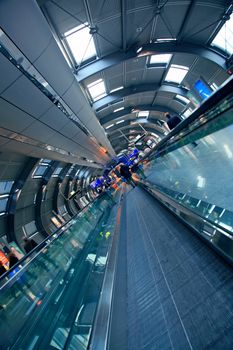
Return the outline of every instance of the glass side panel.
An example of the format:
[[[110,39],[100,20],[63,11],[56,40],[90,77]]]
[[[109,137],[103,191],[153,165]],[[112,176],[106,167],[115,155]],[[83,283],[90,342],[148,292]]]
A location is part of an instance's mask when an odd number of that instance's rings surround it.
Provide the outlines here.
[[[233,232],[233,184],[232,180],[233,166],[233,109],[232,107],[197,130],[182,139],[178,141],[160,156],[158,154],[151,157],[151,161],[148,165],[146,170],[147,180],[150,185],[154,186],[191,209],[206,217],[215,223],[218,223]]]
[[[114,203],[113,197],[103,196],[83,210],[76,218],[72,220],[57,233],[48,239],[44,248],[38,252],[36,251],[24,262],[10,271],[7,276],[0,279],[0,319],[1,349],[31,349],[36,348],[45,349],[54,348],[61,349],[69,344],[69,348],[80,343],[82,350],[86,348],[89,338],[101,287],[108,254],[108,249],[113,231]]]

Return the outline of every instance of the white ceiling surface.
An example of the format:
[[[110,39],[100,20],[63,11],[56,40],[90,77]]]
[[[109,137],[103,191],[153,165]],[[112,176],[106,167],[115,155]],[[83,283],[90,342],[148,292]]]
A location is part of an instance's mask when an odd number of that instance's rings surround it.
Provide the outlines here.
[[[98,58],[104,58],[110,54],[130,50],[134,45],[138,47],[163,38],[177,38],[179,44],[183,42],[207,46],[210,37],[217,27],[225,12],[231,4],[231,0],[181,0],[177,1],[171,0],[156,1],[150,0],[129,0],[125,1],[117,0],[85,0],[81,1],[71,0],[38,0],[44,13],[49,17],[58,35],[62,39],[64,33],[84,22],[88,22],[92,27],[97,26],[99,32],[94,35],[94,39]],[[102,78],[105,82],[107,93],[120,86],[129,87],[150,83],[160,85],[164,83],[166,68],[148,68],[149,56],[134,58],[120,63],[93,75],[82,81],[84,88],[92,82]],[[214,82],[219,86],[227,79],[228,75],[222,68],[212,61],[205,59],[191,53],[187,54],[174,53],[169,64],[176,64],[189,67],[189,71],[182,84],[189,90],[193,85],[200,77],[210,84]],[[124,101],[118,104],[111,105],[96,113],[99,119],[112,113],[115,108],[141,105],[156,106],[168,107],[176,113],[181,114],[185,106],[174,100],[175,93],[150,91],[125,96]],[[122,3],[125,7],[125,12],[122,7]],[[107,127],[110,122],[103,125]]]
[[[0,85],[1,127],[16,132],[52,146],[57,147],[75,155],[70,157],[73,162],[78,162],[81,156],[99,163],[104,163],[110,158],[100,150],[99,146],[74,124],[30,81],[23,75],[4,57],[0,55],[1,78]],[[27,0],[20,2],[16,0],[0,1],[0,18],[1,26],[10,38],[56,92],[60,96],[96,139],[100,143],[113,155],[114,152],[103,130],[84,95],[71,70],[58,47],[44,18],[35,1]],[[40,157],[45,157],[45,151],[30,147],[21,143],[19,148],[31,155],[40,154]],[[61,156],[55,153],[50,152],[50,157],[61,160]],[[6,148],[12,148],[14,141],[6,142]]]

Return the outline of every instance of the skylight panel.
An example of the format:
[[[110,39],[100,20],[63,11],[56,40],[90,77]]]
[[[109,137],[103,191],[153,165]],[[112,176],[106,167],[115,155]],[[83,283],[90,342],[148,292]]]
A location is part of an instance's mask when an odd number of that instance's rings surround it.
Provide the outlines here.
[[[142,111],[138,112],[138,115],[136,116],[140,117],[144,117],[148,118],[149,114],[149,111]]]
[[[191,114],[193,110],[190,108],[186,110],[183,114],[184,117],[186,118]]]
[[[106,90],[105,85],[103,79],[98,79],[98,80],[88,85],[87,86],[89,92],[93,101],[95,101],[105,96],[106,96]]]
[[[165,81],[172,82],[179,84],[182,82],[189,70],[189,68],[185,66],[173,65],[171,65],[171,66],[169,69],[165,78]]]
[[[96,57],[96,51],[94,41],[87,23],[80,25],[65,33],[64,34],[66,40],[72,53],[77,64],[79,64],[93,57]]]
[[[191,101],[187,98],[181,95],[177,94],[175,98],[178,100],[179,100],[184,103],[187,104]]]
[[[157,54],[159,55],[154,55],[150,56],[150,63],[149,63],[150,65],[163,64],[167,64],[170,60],[172,56],[171,54]]]
[[[216,36],[212,42],[211,45],[218,47],[223,50],[229,54],[233,54],[233,15],[231,15],[229,20],[227,21],[226,22]]]

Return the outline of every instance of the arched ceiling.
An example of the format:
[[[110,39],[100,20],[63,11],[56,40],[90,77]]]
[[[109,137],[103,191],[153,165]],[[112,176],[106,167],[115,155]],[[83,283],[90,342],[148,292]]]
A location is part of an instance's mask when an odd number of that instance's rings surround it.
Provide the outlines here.
[[[232,0],[181,0],[177,1],[169,0],[102,0],[98,1],[90,0],[77,1],[73,0],[42,0],[38,2],[58,42],[71,66],[100,122],[106,130],[110,141],[117,130],[120,140],[115,147],[116,134],[112,143],[116,150],[125,147],[125,138],[121,136],[119,130],[134,130],[136,125],[132,123],[138,121],[138,114],[134,111],[149,111],[148,119],[145,124],[147,128],[152,125],[153,132],[161,134],[161,125],[156,122],[164,118],[164,112],[168,111],[174,114],[182,115],[187,109],[194,110],[201,102],[201,98],[194,90],[194,83],[200,79],[209,87],[214,85],[218,87],[228,78],[227,68],[231,59],[229,54],[212,46],[211,43],[232,12]],[[97,56],[85,61],[85,57],[79,62],[75,61],[65,38],[65,33],[80,25],[88,26],[93,38]],[[171,82],[167,77],[169,70],[175,66],[185,67],[187,73],[179,83]],[[98,81],[104,82],[105,93],[95,100],[91,97],[89,86]],[[151,57],[169,53],[169,59],[165,62],[152,64]],[[187,98],[186,102],[179,100],[180,96]],[[90,43],[82,42],[88,48]]]

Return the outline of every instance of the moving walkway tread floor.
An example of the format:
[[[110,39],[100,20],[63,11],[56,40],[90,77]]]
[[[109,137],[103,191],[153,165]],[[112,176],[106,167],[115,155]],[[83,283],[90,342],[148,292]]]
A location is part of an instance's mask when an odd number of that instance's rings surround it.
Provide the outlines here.
[[[109,343],[109,350],[121,349],[136,350],[146,349],[151,350],[162,349],[233,349],[233,302],[232,293],[233,289],[232,268],[197,236],[149,194],[140,188],[137,188],[128,192],[123,202],[123,210],[120,235],[111,328]]]

